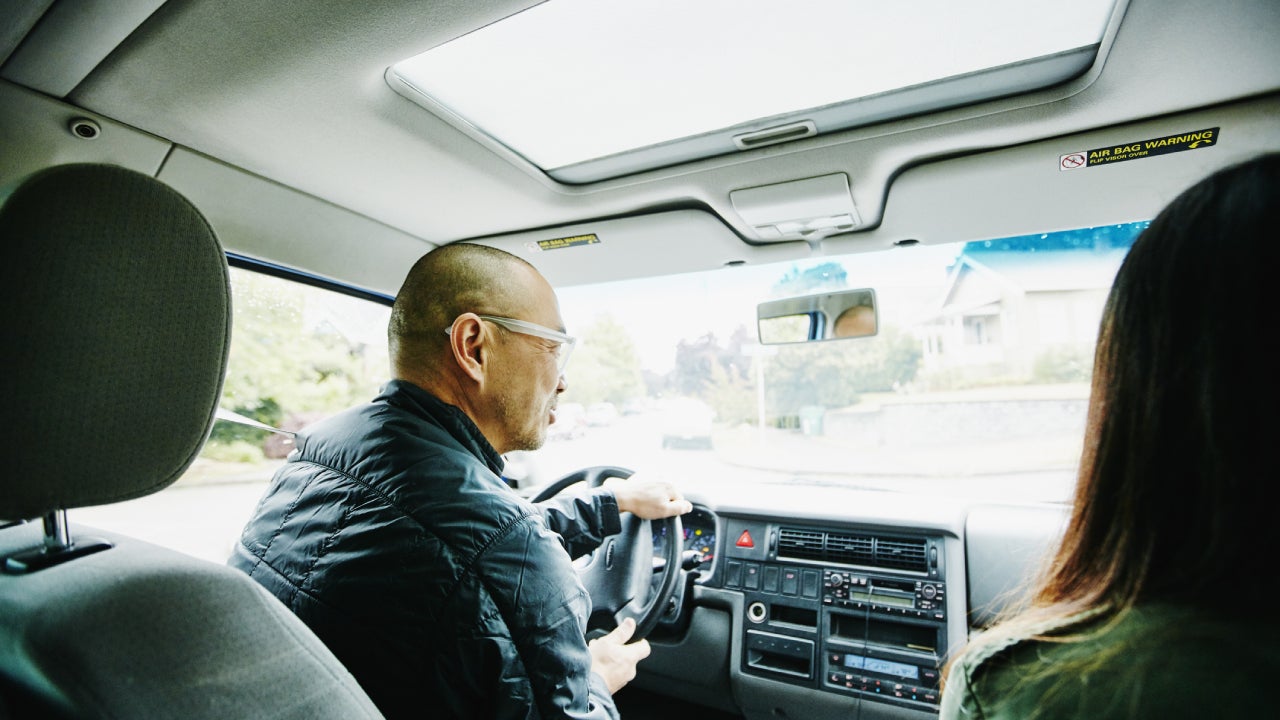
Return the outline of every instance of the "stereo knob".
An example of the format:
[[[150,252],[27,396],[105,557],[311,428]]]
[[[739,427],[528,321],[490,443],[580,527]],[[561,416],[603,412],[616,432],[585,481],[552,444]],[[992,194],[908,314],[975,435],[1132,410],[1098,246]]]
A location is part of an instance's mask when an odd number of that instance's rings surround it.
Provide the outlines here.
[[[937,591],[934,585],[930,584],[927,584],[923,586],[921,593],[925,599],[932,599],[936,597]]]
[[[844,582],[844,578],[839,574],[833,573],[830,577],[829,581],[832,588],[837,588],[842,586]]]

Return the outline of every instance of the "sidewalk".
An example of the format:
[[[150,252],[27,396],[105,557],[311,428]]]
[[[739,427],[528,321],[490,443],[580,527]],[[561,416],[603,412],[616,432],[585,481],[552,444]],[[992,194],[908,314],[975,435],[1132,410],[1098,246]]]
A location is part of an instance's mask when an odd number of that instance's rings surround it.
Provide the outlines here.
[[[740,427],[718,432],[715,436],[715,451],[726,462],[744,467],[797,474],[832,474],[850,476],[916,476],[933,477],[1004,474],[1020,472],[1073,469],[1080,459],[1079,437],[1054,437],[998,442],[963,443],[914,447],[903,445],[888,447],[819,435],[806,436],[797,431]]]

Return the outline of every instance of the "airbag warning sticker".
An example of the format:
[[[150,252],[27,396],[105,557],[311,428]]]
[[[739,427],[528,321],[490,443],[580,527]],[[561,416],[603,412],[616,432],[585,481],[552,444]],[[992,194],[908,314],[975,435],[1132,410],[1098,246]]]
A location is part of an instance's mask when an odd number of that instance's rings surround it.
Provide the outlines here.
[[[1072,170],[1190,150],[1213,146],[1217,141],[1220,128],[1215,127],[1197,131],[1138,141],[1107,147],[1061,155],[1059,160],[1060,170]]]
[[[595,233],[539,241],[530,244],[530,249],[535,249],[541,251],[553,250],[586,245],[599,244],[600,240]]]

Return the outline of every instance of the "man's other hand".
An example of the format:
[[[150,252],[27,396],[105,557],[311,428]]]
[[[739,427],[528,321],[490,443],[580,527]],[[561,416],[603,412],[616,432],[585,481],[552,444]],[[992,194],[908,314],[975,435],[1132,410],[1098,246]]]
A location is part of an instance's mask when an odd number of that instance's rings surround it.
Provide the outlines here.
[[[636,628],[635,621],[631,618],[626,618],[609,634],[589,642],[589,650],[592,657],[591,671],[600,675],[604,680],[611,694],[617,692],[635,677],[637,663],[650,654],[650,647],[647,640],[642,639],[632,643],[628,643]]]
[[[642,479],[638,473],[625,480],[612,478],[605,482],[605,486],[613,491],[620,511],[631,512],[641,518],[651,520],[686,514],[692,510],[692,505],[671,482]]]

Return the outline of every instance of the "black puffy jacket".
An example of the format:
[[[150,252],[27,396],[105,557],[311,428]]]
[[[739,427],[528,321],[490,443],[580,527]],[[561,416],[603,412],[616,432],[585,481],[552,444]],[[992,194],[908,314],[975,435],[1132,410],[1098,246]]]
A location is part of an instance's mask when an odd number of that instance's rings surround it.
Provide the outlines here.
[[[593,672],[584,634],[591,603],[569,559],[591,550],[620,526],[615,498],[607,491],[535,507],[514,493],[499,476],[504,462],[465,414],[408,382],[392,381],[371,404],[355,408],[310,427],[275,477],[229,562],[258,581],[297,614],[337,655],[387,717],[516,717],[617,718],[617,710],[601,677]]]

